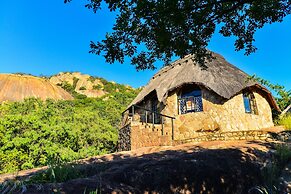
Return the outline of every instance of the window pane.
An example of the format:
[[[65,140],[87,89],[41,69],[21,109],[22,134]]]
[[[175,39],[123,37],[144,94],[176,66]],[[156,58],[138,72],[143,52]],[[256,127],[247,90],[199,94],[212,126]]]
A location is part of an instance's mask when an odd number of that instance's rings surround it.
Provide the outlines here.
[[[250,101],[249,97],[244,95],[243,100],[244,100],[245,112],[247,113],[251,113],[251,108]]]
[[[179,98],[179,108],[180,114],[184,114],[190,112],[199,112],[203,111],[202,96],[201,90],[200,90],[194,89],[196,90],[189,91],[182,93],[181,98]]]

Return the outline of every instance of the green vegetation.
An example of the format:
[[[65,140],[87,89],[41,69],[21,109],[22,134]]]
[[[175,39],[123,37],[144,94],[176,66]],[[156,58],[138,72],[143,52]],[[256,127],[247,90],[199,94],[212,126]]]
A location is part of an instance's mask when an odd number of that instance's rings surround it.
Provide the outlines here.
[[[61,86],[72,93],[77,98],[72,101],[58,101],[48,100],[44,102],[38,99],[27,99],[23,102],[7,103],[0,105],[0,173],[4,173],[33,168],[46,165],[51,165],[53,161],[58,161],[58,163],[69,162],[78,159],[112,152],[116,150],[117,136],[117,131],[119,126],[121,113],[137,94],[137,90],[129,89],[117,83],[113,89],[107,88],[111,92],[104,96],[99,98],[87,98],[83,95],[77,94],[74,90],[74,86],[64,82]],[[114,92],[117,88],[120,92]]]
[[[250,76],[249,80],[250,79],[254,80],[265,86],[276,94],[276,96],[275,98],[277,103],[281,110],[284,110],[287,106],[291,104],[291,90],[287,90],[284,86],[278,84],[274,84],[269,81],[256,76],[257,75],[252,75],[254,76]]]
[[[281,193],[280,190],[280,180],[279,178],[284,167],[290,162],[291,162],[291,149],[285,144],[280,144],[275,147],[275,152],[271,159],[262,170],[262,174],[264,181],[265,185],[259,189],[267,191],[266,193],[274,194]]]
[[[281,125],[282,125],[286,128],[284,129],[291,130],[291,114],[287,114],[287,115],[282,116],[284,117],[279,118],[276,120],[276,124]]]
[[[27,178],[26,183],[30,184],[49,183],[59,183],[78,178],[90,177],[91,176],[96,175],[96,172],[102,172],[111,167],[111,164],[102,163],[98,163],[98,165],[90,164],[78,164],[73,162],[71,163],[63,163],[50,165],[48,169],[39,172],[33,175],[28,179]]]
[[[86,90],[86,87],[84,86],[82,86],[78,89],[81,90]]]
[[[79,82],[79,78],[74,77],[73,80],[73,87],[75,90],[78,80]]]
[[[93,83],[97,78],[98,80],[98,77],[92,76],[91,75],[88,79],[88,81],[89,81]]]
[[[30,183],[34,184],[37,183],[59,183],[78,178],[82,178],[85,177],[86,173],[82,171],[82,170],[78,165],[72,164],[60,164],[56,165],[50,165],[48,169],[47,169],[42,172],[37,173],[30,178],[27,182]]]
[[[30,76],[34,76],[32,74],[20,72],[17,72],[12,74],[18,75],[22,75],[23,76],[27,75]]]
[[[89,52],[104,57],[107,63],[111,64],[115,62],[124,63],[126,58],[130,58],[131,64],[135,66],[137,70],[152,69],[156,69],[156,62],[162,60],[166,64],[171,60],[173,56],[183,57],[189,54],[195,54],[195,60],[204,65],[204,59],[209,57],[207,47],[214,33],[218,32],[225,37],[231,37],[234,42],[235,51],[244,50],[246,55],[248,55],[256,51],[254,44],[255,38],[255,32],[265,26],[265,25],[283,21],[286,16],[291,14],[291,5],[290,0],[253,0],[249,1],[233,0],[201,0],[191,1],[165,0],[161,1],[155,0],[136,1],[128,0],[88,0],[84,5],[95,13],[105,7],[116,15],[114,24],[110,33],[106,33],[104,39],[97,42],[91,41]],[[65,4],[73,0],[64,0]]]
[[[103,88],[102,85],[98,84],[99,85],[93,85],[93,90],[101,90]]]

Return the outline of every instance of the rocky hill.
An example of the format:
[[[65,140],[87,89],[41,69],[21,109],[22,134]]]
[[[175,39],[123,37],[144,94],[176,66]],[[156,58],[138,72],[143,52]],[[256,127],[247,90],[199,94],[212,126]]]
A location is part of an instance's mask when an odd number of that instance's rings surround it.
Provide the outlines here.
[[[118,88],[123,85],[112,82],[106,81],[105,79],[97,77],[94,77],[87,74],[83,74],[79,72],[66,72],[64,73],[62,72],[58,74],[51,77],[49,78],[50,82],[54,84],[62,87],[69,91],[74,90],[70,92],[75,92],[79,94],[84,95],[88,97],[100,97],[113,91],[118,92]],[[129,89],[133,88],[129,86],[123,86],[125,87]]]
[[[28,75],[16,74],[0,74],[0,102],[9,101],[22,101],[23,99],[32,97],[39,98],[43,100],[50,99],[61,100],[59,99],[70,100],[74,98],[68,92],[57,86],[45,79],[33,76]]]
[[[129,86],[124,85],[113,82],[110,82],[102,78],[96,77],[91,76],[87,74],[83,74],[79,72],[65,73],[61,72],[60,74],[54,75],[50,77],[39,77],[20,73],[14,74],[0,74],[0,103],[6,101],[22,101],[26,98],[39,98],[43,100],[49,99],[60,100],[71,100],[78,95],[83,95],[87,97],[101,97],[105,95],[113,92],[117,92],[121,89],[124,91],[131,91],[136,90]]]

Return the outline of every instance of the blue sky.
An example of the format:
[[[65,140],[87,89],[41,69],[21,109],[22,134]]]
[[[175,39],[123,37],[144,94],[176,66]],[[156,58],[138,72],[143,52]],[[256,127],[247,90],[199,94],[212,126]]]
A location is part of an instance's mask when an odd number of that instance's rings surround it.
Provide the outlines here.
[[[68,4],[64,4],[63,0],[35,1],[37,0],[24,1],[18,0],[14,1],[8,0],[1,0],[0,5],[0,73],[7,73],[20,72],[38,75],[50,75],[55,74],[61,71],[76,71],[102,77],[117,82],[131,85],[135,87],[144,86],[155,72],[149,70],[142,72],[137,72],[134,67],[129,64],[106,64],[102,57],[94,55],[88,53],[90,40],[97,41],[103,39],[107,31],[111,31],[115,16],[111,13],[105,10],[94,14],[83,6],[87,1],[75,0]],[[284,85],[287,89],[291,90],[291,16],[285,18],[284,22],[265,26],[256,33],[256,40],[255,44],[258,48],[258,51],[250,56],[244,56],[243,52],[234,52],[233,38],[225,38],[216,33],[210,43],[208,48],[223,55],[226,59],[246,72],[250,74],[255,74],[272,82]]]

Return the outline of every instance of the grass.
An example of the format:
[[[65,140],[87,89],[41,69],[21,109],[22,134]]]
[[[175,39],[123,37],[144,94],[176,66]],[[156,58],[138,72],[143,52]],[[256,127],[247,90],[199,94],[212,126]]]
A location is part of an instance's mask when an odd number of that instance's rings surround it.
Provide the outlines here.
[[[53,183],[60,183],[65,182],[69,180],[80,178],[83,178],[93,176],[109,168],[110,164],[103,163],[95,164],[79,164],[69,163],[65,163],[63,164],[59,164],[51,165],[48,169],[41,172],[37,173],[29,178],[28,182],[31,184]]]
[[[284,167],[290,162],[291,162],[291,150],[289,146],[285,144],[280,144],[275,147],[276,150],[274,154],[271,159],[262,170],[262,176],[264,180],[265,185],[263,187],[253,188],[252,189],[259,191],[262,193],[275,194],[280,193],[280,187],[279,189],[280,182],[279,178]]]
[[[42,172],[38,173],[30,178],[29,182],[34,183],[57,183],[64,182],[68,180],[76,179],[77,178],[81,178],[85,177],[85,173],[76,165],[72,164],[60,164],[58,165],[50,166],[48,169]]]
[[[17,180],[10,180],[12,181],[7,181],[3,183],[0,184],[0,193],[2,194],[19,193],[25,193],[27,189],[26,186],[25,182]]]
[[[291,114],[288,114],[278,119],[276,122],[278,125],[282,125],[284,126],[286,130],[291,130]]]
[[[8,180],[0,184],[0,194],[18,193],[22,193],[26,192],[28,185],[32,185],[41,187],[42,184],[49,183],[55,184],[65,182],[73,179],[89,177],[97,174],[107,169],[109,166],[105,164],[89,165],[80,164],[66,163],[58,164],[50,165],[48,169],[35,174],[30,177],[26,179],[20,180],[14,179],[16,180]],[[90,190],[86,191],[87,189],[84,190],[84,194],[101,194],[101,185],[96,187],[95,191]],[[60,193],[58,188],[56,187],[52,193]]]

